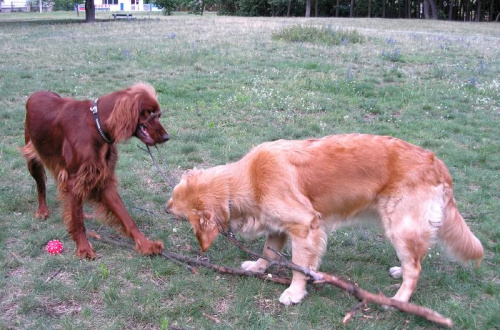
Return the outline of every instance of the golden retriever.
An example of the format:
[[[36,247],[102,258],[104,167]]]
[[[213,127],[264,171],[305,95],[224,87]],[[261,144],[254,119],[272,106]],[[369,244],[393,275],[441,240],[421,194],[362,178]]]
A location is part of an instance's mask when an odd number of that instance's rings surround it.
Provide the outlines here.
[[[403,281],[394,298],[403,301],[408,301],[416,287],[421,269],[421,262],[432,244],[439,240],[461,261],[476,260],[479,266],[483,256],[483,248],[479,240],[473,235],[457,209],[452,188],[452,179],[444,163],[431,152],[401,140],[385,136],[350,134],[298,141],[282,140],[264,143],[255,147],[239,161],[203,170],[195,169],[185,173],[167,203],[167,212],[190,221],[202,251],[206,251],[216,238],[220,230],[230,228],[248,236],[268,235],[262,255],[273,260],[279,257],[271,250],[280,251],[290,237],[293,263],[305,267],[318,268],[327,244],[327,232],[360,220],[376,221],[381,224],[401,263],[401,267],[394,267],[389,270],[393,278],[403,276]],[[280,303],[287,305],[300,302],[307,293],[305,274],[294,271],[291,285],[280,296]],[[269,263],[266,259],[242,262],[242,269],[260,272],[265,271]]]

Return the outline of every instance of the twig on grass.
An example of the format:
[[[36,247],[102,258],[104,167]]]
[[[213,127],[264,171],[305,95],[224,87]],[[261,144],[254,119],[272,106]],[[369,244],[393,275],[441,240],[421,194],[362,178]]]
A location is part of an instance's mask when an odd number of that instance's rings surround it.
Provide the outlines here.
[[[352,307],[348,314],[346,314],[342,322],[344,326],[345,325],[348,323],[348,322],[354,315],[359,309],[366,305],[366,301],[362,301]]]
[[[204,313],[202,313],[203,315],[204,316],[209,319],[213,321],[218,324],[221,322],[219,319],[214,316]]]
[[[47,283],[56,277],[62,270],[62,268],[60,268],[55,271],[49,276],[47,278],[44,283],[46,284]]]

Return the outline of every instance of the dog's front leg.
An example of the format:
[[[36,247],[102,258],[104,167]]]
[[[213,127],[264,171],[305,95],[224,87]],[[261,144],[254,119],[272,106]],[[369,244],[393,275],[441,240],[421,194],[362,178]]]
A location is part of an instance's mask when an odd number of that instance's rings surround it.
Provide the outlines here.
[[[281,251],[283,247],[286,242],[288,237],[286,233],[279,232],[277,233],[272,233],[268,234],[264,248],[263,253],[264,258],[260,258],[256,261],[246,261],[242,263],[241,267],[245,270],[257,272],[264,272],[267,268],[270,262],[266,259],[272,259],[279,260],[279,256],[273,251]]]
[[[327,235],[321,227],[317,226],[312,226],[309,228],[302,228],[290,233],[292,248],[292,260],[296,265],[315,270],[319,267],[320,261],[326,246]],[[297,271],[293,271],[292,284],[281,295],[279,299],[280,302],[285,305],[298,304],[307,294],[307,288],[306,288],[308,277],[304,274]],[[303,232],[307,233],[305,238]]]
[[[115,187],[110,184],[102,191],[100,201],[103,207],[108,211],[112,213],[122,226],[126,235],[127,235],[133,239],[135,243],[135,250],[144,255],[156,254],[160,254],[164,247],[163,242],[159,240],[155,242],[153,242],[146,238],[139,229],[127,211]]]

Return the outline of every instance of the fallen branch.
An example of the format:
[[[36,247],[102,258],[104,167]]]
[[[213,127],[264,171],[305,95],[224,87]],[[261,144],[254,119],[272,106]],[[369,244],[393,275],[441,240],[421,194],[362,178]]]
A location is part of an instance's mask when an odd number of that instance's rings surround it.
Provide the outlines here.
[[[178,253],[166,251],[164,250],[159,256],[177,263],[185,267],[194,274],[197,273],[197,269],[193,268],[192,266],[202,267],[210,269],[222,274],[242,276],[250,277],[254,277],[276,283],[286,285],[290,285],[291,281],[289,278],[283,278],[275,275],[255,272],[215,265],[203,259],[187,257]],[[118,245],[118,246],[133,250],[134,246],[119,239],[114,239],[110,237],[96,235],[91,237],[106,243],[111,244]]]
[[[429,308],[417,305],[407,302],[400,301],[387,297],[381,293],[375,294],[360,288],[354,283],[330,274],[315,271],[308,268],[299,266],[289,261],[278,251],[272,250],[282,258],[278,261],[269,259],[248,249],[236,239],[232,233],[225,232],[221,232],[231,242],[244,251],[255,257],[262,258],[280,265],[288,269],[300,272],[312,278],[315,283],[326,283],[337,287],[345,291],[359,299],[360,303],[354,306],[348,314],[344,317],[343,322],[345,324],[349,321],[357,310],[368,303],[375,303],[380,305],[393,307],[401,311],[421,317],[438,324],[450,327],[454,326],[452,320],[443,316]]]
[[[321,272],[317,272],[297,265],[290,262],[283,257],[279,261],[271,260],[270,261],[286,268],[300,272],[311,277],[316,284],[323,283],[333,285],[346,291],[360,300],[342,320],[345,325],[360,308],[369,303],[375,303],[380,305],[393,307],[401,311],[421,317],[441,325],[452,327],[453,323],[451,319],[447,318],[428,308],[405,302],[398,301],[387,297],[380,293],[375,294],[360,288],[356,284],[333,275]],[[167,251],[163,251],[160,256],[166,259],[173,261],[182,265],[189,269],[192,273],[197,273],[197,269],[191,266],[194,266],[207,268],[222,274],[253,277],[284,285],[290,285],[291,281],[289,278],[285,278],[266,273],[261,273],[215,265],[203,259],[187,257],[177,253]],[[103,242],[120,246],[132,250],[134,246],[121,240],[97,235],[92,237]],[[230,241],[246,252],[255,257],[263,258],[264,257],[248,249],[238,241],[232,235],[224,234]]]

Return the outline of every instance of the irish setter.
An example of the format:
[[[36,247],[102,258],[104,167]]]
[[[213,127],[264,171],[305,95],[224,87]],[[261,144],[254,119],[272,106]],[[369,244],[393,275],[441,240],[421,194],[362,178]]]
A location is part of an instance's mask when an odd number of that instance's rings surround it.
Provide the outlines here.
[[[135,241],[135,249],[142,254],[159,254],[163,248],[163,241],[152,242],[143,235],[127,211],[117,191],[117,180],[115,174],[115,167],[118,156],[116,144],[134,136],[150,146],[167,141],[170,137],[158,120],[161,114],[155,90],[152,86],[144,83],[138,83],[128,88],[108,94],[94,101],[86,100],[82,101],[61,97],[55,93],[47,91],[34,92],[28,99],[26,105],[25,140],[26,146],[21,149],[27,161],[27,166],[37,185],[39,205],[34,218],[46,219],[50,214],[46,201],[46,177],[44,167],[50,170],[55,178],[63,205],[63,214],[64,222],[71,237],[77,244],[76,254],[81,258],[95,259],[95,253],[85,234],[83,204],[86,200],[93,202],[108,223],[116,225]]]

